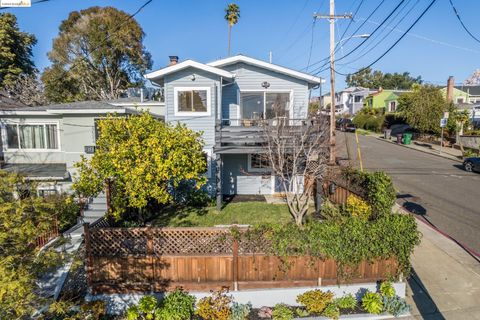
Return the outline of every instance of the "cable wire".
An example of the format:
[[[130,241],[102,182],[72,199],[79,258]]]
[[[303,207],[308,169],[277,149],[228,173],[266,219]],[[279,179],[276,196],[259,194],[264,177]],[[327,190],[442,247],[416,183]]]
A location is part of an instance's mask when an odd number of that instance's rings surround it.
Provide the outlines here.
[[[454,5],[452,0],[449,0],[449,2],[457,18],[465,31],[476,41],[480,43],[480,40],[475,36],[472,33],[466,26],[463,21],[458,11]]]
[[[381,55],[371,63],[369,65],[358,70],[356,73],[366,69],[369,68],[380,60],[394,48],[408,33],[421,19],[429,10],[435,3],[438,0],[432,0],[430,3],[424,10],[420,15],[406,31]],[[334,70],[335,73],[346,76],[349,75]]]
[[[367,18],[367,19],[371,18],[382,5],[386,0],[382,0],[376,7],[369,15]],[[313,66],[319,64],[325,61],[329,60],[330,56],[329,56],[317,61],[310,66]],[[354,35],[365,25],[366,21],[363,21],[358,28],[355,29],[352,33],[352,35]],[[347,39],[344,43],[343,45],[345,45],[351,39]],[[324,64],[323,66],[319,67],[320,69],[323,68]],[[338,50],[338,48],[336,48],[337,51],[333,51],[335,52],[339,51]],[[354,16],[352,20],[351,21],[356,17]],[[343,39],[343,34],[342,37]]]
[[[370,37],[365,39],[353,49],[343,56],[336,60],[339,61],[344,59],[347,57],[357,50],[373,35],[387,22],[390,18],[398,9],[405,1],[406,0],[401,0],[397,5],[388,15],[381,23],[381,24],[374,29],[370,34]],[[322,72],[323,71],[317,71],[323,69],[325,66],[329,64],[329,62],[326,62],[326,63],[316,69],[315,74]]]

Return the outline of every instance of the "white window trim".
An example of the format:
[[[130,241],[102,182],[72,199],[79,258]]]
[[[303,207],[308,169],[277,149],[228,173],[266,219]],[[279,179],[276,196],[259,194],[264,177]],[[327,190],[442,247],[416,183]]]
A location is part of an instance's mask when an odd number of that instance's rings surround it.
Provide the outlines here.
[[[59,121],[24,121],[20,122],[14,121],[3,122],[1,129],[2,131],[3,142],[2,140],[3,146],[4,151],[9,152],[20,152],[18,151],[27,152],[61,152],[60,126]],[[20,148],[20,132],[18,128],[21,125],[57,125],[57,143],[58,147],[56,149],[42,148]],[[8,145],[7,129],[6,126],[9,125],[17,125],[18,144],[19,148],[9,148]]]
[[[247,169],[248,172],[257,173],[269,173],[271,172],[271,168],[252,168],[252,154],[248,154]]]
[[[293,112],[294,106],[293,101],[294,103],[294,91],[292,90],[279,90],[257,89],[247,90],[249,89],[245,90],[238,90],[237,93],[238,115],[238,119],[242,118],[241,117],[241,111],[242,107],[241,100],[241,94],[244,93],[257,93],[261,92],[265,94],[263,94],[263,99],[264,113],[266,113],[266,93],[288,93],[289,95],[289,111],[288,109],[290,119],[293,119],[294,114]]]
[[[210,116],[211,114],[211,87],[174,87],[174,115],[177,116]],[[202,90],[206,91],[207,101],[207,111],[205,112],[185,112],[179,111],[178,98],[178,93],[181,92],[187,91],[191,91],[194,90]]]
[[[212,166],[214,163],[213,159],[212,157],[213,153],[211,148],[205,148],[207,149],[203,149],[203,151],[207,156],[207,172],[204,174],[206,178],[211,178],[212,176]]]

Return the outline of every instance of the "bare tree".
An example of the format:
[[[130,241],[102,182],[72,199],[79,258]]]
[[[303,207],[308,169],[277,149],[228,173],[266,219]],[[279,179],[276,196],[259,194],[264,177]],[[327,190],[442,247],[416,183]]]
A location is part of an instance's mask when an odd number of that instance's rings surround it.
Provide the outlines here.
[[[8,94],[9,98],[22,104],[28,106],[37,106],[44,105],[48,102],[44,94],[44,89],[42,83],[38,80],[37,73],[32,74],[23,74],[17,77],[15,81],[12,84],[5,86],[5,90]]]
[[[288,119],[284,117],[280,117],[264,121],[263,130],[265,137],[265,160],[270,163],[272,175],[276,177],[278,184],[282,189],[282,194],[297,225],[301,226],[308,209],[308,204],[311,197],[317,180],[322,178],[325,171],[328,157],[328,119],[322,115],[318,115],[305,120]]]

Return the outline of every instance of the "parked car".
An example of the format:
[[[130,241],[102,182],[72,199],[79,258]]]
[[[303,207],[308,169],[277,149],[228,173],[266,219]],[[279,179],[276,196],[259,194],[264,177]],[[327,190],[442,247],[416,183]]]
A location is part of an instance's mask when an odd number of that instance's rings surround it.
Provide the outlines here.
[[[480,157],[468,157],[470,158],[466,158],[463,163],[463,166],[466,171],[471,172],[475,171],[476,172],[480,172]]]
[[[341,118],[336,121],[336,129],[341,131],[354,132],[355,132],[355,126],[350,118]]]

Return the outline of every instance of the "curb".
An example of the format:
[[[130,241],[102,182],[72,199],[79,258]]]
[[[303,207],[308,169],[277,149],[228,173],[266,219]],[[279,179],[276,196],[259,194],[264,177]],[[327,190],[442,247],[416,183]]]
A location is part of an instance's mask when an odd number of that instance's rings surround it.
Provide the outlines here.
[[[446,159],[455,161],[461,163],[463,163],[463,161],[459,159],[454,156],[447,156],[432,152],[425,150],[414,148],[407,145],[399,144],[396,143],[385,139],[381,137],[374,137],[378,140],[383,141],[387,143],[399,146],[424,153],[432,155]]]

